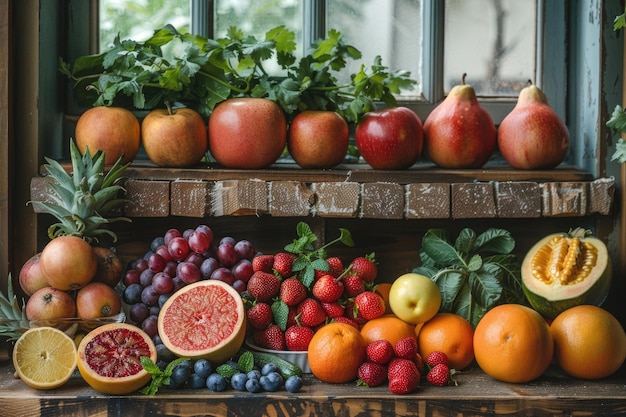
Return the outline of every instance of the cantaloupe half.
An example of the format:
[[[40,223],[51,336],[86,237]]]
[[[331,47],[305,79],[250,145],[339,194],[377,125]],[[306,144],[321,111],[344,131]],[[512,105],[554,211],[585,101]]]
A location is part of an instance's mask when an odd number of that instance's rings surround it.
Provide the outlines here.
[[[529,250],[524,259],[521,268],[522,285],[525,295],[532,307],[547,318],[553,318],[563,311],[574,306],[582,304],[601,305],[607,297],[610,288],[612,271],[608,250],[604,242],[583,229],[579,228],[567,233],[551,234],[541,239]]]

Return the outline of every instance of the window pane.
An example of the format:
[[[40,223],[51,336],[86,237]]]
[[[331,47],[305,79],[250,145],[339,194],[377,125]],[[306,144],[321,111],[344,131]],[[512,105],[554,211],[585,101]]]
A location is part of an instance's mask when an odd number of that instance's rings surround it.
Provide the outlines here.
[[[474,87],[478,95],[486,96],[517,96],[522,87],[527,86],[527,81],[535,79],[536,59],[535,49],[536,39],[536,5],[534,1],[505,0],[446,0],[445,17],[444,66],[444,89],[447,93],[452,86],[460,83],[463,73],[467,73],[466,82]]]
[[[99,0],[99,7],[99,43],[101,51],[108,49],[119,32],[121,39],[129,39],[140,41],[148,39],[156,29],[160,28],[167,24],[171,24],[180,32],[185,33],[190,31],[190,0]]]
[[[327,21],[326,25],[327,29],[337,29],[343,34],[347,43],[353,45],[362,52],[363,56],[360,62],[350,61],[346,73],[356,73],[362,63],[368,66],[372,64],[376,56],[380,55],[382,59],[382,64],[393,70],[403,69],[411,72],[411,78],[419,82],[413,91],[407,92],[411,95],[418,95],[421,91],[421,73],[420,69],[421,45],[421,0],[328,0]]]

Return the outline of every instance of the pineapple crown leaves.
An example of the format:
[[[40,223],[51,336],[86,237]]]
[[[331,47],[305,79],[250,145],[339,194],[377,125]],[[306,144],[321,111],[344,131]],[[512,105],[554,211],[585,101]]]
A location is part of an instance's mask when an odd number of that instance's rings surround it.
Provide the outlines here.
[[[8,275],[7,290],[7,296],[0,291],[0,335],[6,336],[8,341],[17,340],[25,330],[29,328],[29,323],[25,313],[25,303],[22,298],[22,306],[20,306],[17,297],[14,293],[12,283],[11,274]]]
[[[49,226],[48,235],[52,238],[62,235],[77,235],[89,241],[98,240],[98,236],[108,235],[115,241],[117,237],[115,233],[102,227],[103,225],[120,221],[131,221],[125,217],[110,217],[114,210],[127,201],[117,197],[125,191],[120,184],[121,176],[129,164],[121,164],[121,156],[105,174],[105,157],[104,152],[98,151],[92,156],[87,148],[83,156],[81,155],[74,141],[70,139],[70,153],[72,165],[72,173],[68,174],[64,168],[55,160],[47,158],[44,167],[49,176],[54,180],[49,183],[51,202],[31,201],[34,207],[46,213],[53,215],[59,222]]]

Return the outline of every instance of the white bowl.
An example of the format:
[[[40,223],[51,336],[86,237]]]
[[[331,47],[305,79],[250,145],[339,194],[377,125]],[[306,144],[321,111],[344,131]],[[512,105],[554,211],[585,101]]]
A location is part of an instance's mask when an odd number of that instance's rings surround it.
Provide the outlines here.
[[[282,351],[263,348],[255,345],[248,339],[246,339],[246,344],[252,349],[261,352],[274,354],[275,355],[296,365],[301,368],[303,373],[311,373],[311,372],[308,360],[308,351]]]

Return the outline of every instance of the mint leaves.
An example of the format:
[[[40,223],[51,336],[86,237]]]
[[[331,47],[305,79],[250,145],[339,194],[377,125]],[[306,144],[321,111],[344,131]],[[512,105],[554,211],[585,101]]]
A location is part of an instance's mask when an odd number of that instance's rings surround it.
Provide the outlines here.
[[[626,114],[621,106],[617,105],[614,109],[612,113],[611,117],[606,123],[607,127],[611,128],[616,132],[621,134],[626,132]],[[626,142],[623,138],[619,138],[616,144],[616,149],[611,159],[613,161],[617,161],[620,163],[626,162]]]
[[[423,238],[420,254],[422,265],[412,271],[430,277],[439,287],[442,297],[441,311],[450,312],[463,316],[475,327],[486,311],[496,305],[504,303],[526,303],[521,287],[520,270],[516,256],[512,252],[516,242],[507,230],[491,228],[479,235],[469,228],[464,228],[453,243],[449,243],[446,233],[443,229],[429,229]]]
[[[195,35],[179,33],[174,27],[168,25],[154,32],[153,36],[142,42],[116,38],[111,49],[100,54],[79,57],[72,65],[59,59],[59,71],[74,81],[74,89],[81,104],[87,106],[119,106],[139,110],[148,110],[178,103],[191,107],[207,118],[217,104],[229,98],[244,96],[266,98],[277,102],[290,118],[302,110],[335,110],[351,122],[357,122],[365,112],[374,110],[375,102],[382,101],[388,106],[395,106],[396,102],[394,95],[405,89],[412,89],[416,83],[406,71],[391,72],[377,56],[370,68],[362,64],[358,74],[350,74],[350,82],[340,85],[337,76],[346,66],[348,60],[361,58],[361,52],[353,46],[347,45],[339,31],[331,29],[326,39],[320,40],[309,54],[298,59],[294,54],[296,48],[295,33],[282,25],[268,30],[262,40],[247,34],[235,27],[231,27],[224,38],[211,39]],[[271,62],[280,67],[281,76],[269,73],[265,67]]]
[[[160,387],[163,385],[169,385],[171,376],[173,371],[176,366],[185,361],[189,360],[189,358],[178,358],[169,363],[162,371],[154,362],[151,358],[141,355],[140,360],[142,366],[152,377],[150,384],[140,390],[141,393],[148,395],[155,395]]]

